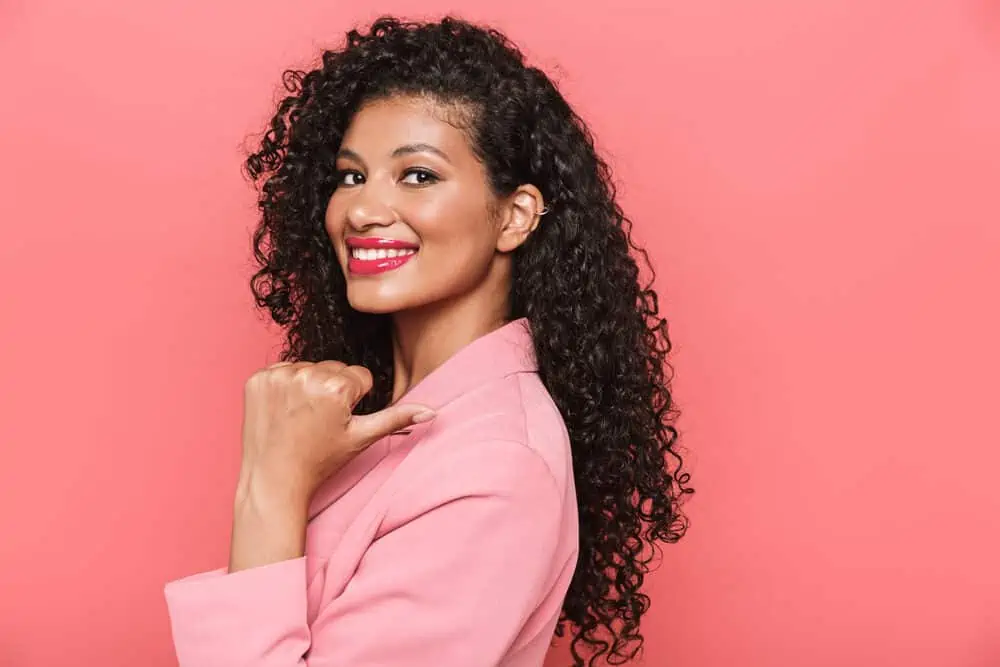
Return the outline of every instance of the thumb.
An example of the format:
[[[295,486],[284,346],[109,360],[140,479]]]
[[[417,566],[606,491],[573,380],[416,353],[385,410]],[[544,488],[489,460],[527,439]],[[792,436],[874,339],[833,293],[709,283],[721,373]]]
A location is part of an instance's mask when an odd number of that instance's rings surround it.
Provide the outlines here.
[[[356,415],[351,418],[349,430],[359,449],[365,447],[385,436],[414,424],[431,420],[437,415],[433,410],[425,406],[417,404],[403,404],[390,407],[368,415]]]

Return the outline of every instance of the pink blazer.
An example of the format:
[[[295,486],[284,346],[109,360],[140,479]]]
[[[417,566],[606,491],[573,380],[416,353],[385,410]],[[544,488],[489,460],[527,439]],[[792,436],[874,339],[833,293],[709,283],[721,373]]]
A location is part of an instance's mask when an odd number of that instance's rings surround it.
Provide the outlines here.
[[[538,667],[543,663],[578,556],[578,523],[569,441],[561,415],[538,377],[527,319],[519,319],[472,342],[410,390],[405,400],[427,404],[439,413],[436,419],[377,441],[322,487],[312,501],[304,557],[229,574],[224,568],[169,582],[164,589],[180,667]]]

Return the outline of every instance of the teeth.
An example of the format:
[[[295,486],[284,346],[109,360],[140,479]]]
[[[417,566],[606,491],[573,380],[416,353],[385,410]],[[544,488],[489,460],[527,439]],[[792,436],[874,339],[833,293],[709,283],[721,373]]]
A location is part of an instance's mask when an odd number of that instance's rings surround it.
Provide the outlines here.
[[[372,261],[379,259],[391,258],[405,256],[414,254],[416,250],[410,249],[369,249],[353,248],[351,252],[352,257],[359,260]]]

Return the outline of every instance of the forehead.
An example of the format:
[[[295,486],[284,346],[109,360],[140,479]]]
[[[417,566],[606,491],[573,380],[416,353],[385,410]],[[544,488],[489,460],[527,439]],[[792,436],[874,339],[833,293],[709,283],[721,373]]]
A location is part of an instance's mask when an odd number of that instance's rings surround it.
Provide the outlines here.
[[[343,146],[371,158],[387,155],[400,146],[405,144],[422,143],[430,144],[457,158],[461,152],[472,152],[467,135],[463,128],[468,116],[460,106],[444,105],[428,97],[398,96],[367,102],[355,113],[344,135]]]

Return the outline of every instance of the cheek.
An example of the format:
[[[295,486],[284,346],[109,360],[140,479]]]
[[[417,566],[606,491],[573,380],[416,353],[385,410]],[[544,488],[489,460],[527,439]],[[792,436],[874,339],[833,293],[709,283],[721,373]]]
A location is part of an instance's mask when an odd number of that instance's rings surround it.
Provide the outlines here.
[[[343,207],[337,204],[335,199],[331,199],[327,206],[325,211],[324,224],[328,234],[332,237],[338,235],[342,230],[344,215]]]
[[[338,210],[335,206],[330,205],[327,209],[324,221],[324,227],[328,240],[332,245],[339,260],[343,263],[347,258],[341,255],[344,251],[341,241],[344,236],[344,217],[343,212]]]
[[[491,220],[488,206],[478,197],[470,197],[466,196],[441,198],[420,203],[406,211],[404,219],[409,220],[429,250],[445,250],[467,257],[471,255],[482,256],[486,249],[492,249],[496,241],[495,226]]]
[[[495,240],[492,228],[487,220],[483,219],[481,211],[470,211],[468,217],[450,220],[448,224],[439,224],[428,230],[424,245],[428,267],[441,276],[456,277],[460,274],[480,275],[485,271],[494,254]]]

